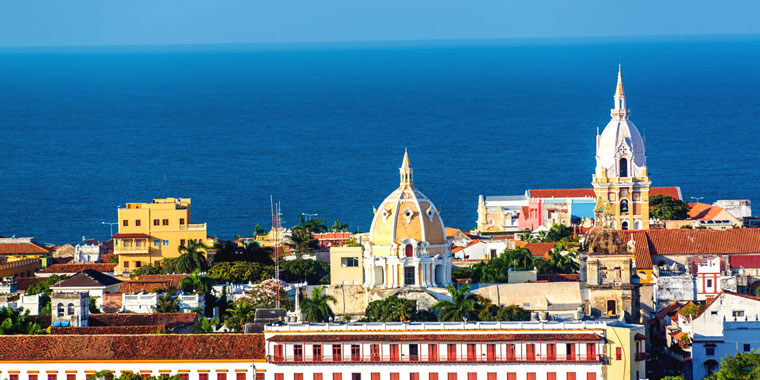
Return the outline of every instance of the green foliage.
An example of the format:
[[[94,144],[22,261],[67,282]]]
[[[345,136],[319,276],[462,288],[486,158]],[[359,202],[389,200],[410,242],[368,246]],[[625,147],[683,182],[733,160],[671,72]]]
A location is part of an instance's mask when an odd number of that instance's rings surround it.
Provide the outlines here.
[[[340,223],[340,221],[336,219],[333,224],[331,229],[335,232],[348,232],[348,224],[346,224]]]
[[[208,271],[208,276],[222,283],[246,283],[250,282],[257,283],[261,282],[272,277],[273,268],[268,266],[263,266],[261,263],[241,261],[239,262],[223,262],[214,264]]]
[[[255,312],[255,308],[245,299],[240,299],[235,302],[231,308],[226,309],[226,315],[224,324],[230,331],[239,332],[243,330],[243,324],[252,322],[254,320]]]
[[[759,287],[755,289],[754,294],[756,296],[760,297],[760,287]]]
[[[678,310],[679,313],[685,316],[687,316],[691,319],[695,318],[697,316],[704,310],[705,306],[703,306],[697,305],[693,303],[689,303]]]
[[[101,311],[97,306],[97,298],[95,297],[90,296],[89,299],[89,313],[94,314],[101,313]]]
[[[688,211],[690,210],[690,206],[685,202],[680,200],[676,200],[669,196],[657,195],[653,195],[649,197],[650,212],[650,216],[655,219],[662,220],[684,220],[688,218]]]
[[[555,274],[578,273],[580,267],[575,253],[569,252],[562,254],[563,248],[561,245],[557,244],[551,252],[549,252],[549,258],[540,257],[534,259],[534,264],[540,274]]]
[[[512,250],[506,249],[499,257],[500,260],[505,260],[508,268],[514,271],[519,271],[532,270],[534,267],[533,256],[530,250],[526,248],[517,248]]]
[[[268,231],[260,227],[262,225],[258,223],[254,226],[253,233],[253,237],[256,238],[256,237],[266,235]]]
[[[476,299],[474,295],[469,293],[470,288],[471,288],[469,284],[465,284],[458,289],[452,285],[447,286],[447,292],[452,296],[452,301],[444,300],[440,300],[433,305],[432,309],[438,311],[438,321],[462,321],[466,318],[470,318],[476,309]]]
[[[43,279],[29,286],[25,294],[29,295],[40,294],[50,295],[51,293],[50,287],[56,283],[67,278],[67,276],[57,275],[53,275]]]
[[[760,352],[756,351],[757,352],[738,353],[734,356],[727,356],[722,359],[719,371],[707,379],[724,380],[756,380],[760,379]]]
[[[30,318],[29,311],[22,308],[15,310],[9,307],[0,308],[0,335],[33,334],[42,334],[44,331],[34,318]]]
[[[318,242],[313,236],[313,233],[327,232],[328,228],[324,224],[326,219],[314,219],[307,221],[303,214],[299,216],[299,224],[291,228],[291,235],[285,238],[283,243],[292,249],[291,250],[300,255],[309,254],[319,247]]]
[[[329,266],[325,263],[317,260],[299,259],[284,261],[280,262],[280,278],[284,281],[291,283],[306,281],[310,285],[325,284],[329,284]]]
[[[209,249],[203,242],[198,242],[191,240],[187,240],[187,246],[181,245],[177,248],[180,255],[176,260],[176,268],[178,273],[191,273],[196,270],[205,271],[208,269],[208,264],[204,253]]]
[[[200,275],[198,270],[196,268],[192,275],[185,277],[181,280],[179,285],[181,290],[188,293],[192,292],[209,293],[216,282],[215,279],[205,275]]]
[[[664,376],[666,377],[663,377],[659,380],[685,380],[683,376]]]
[[[165,258],[159,261],[148,265],[144,265],[131,271],[131,276],[136,276],[148,274],[166,274],[177,273],[176,264],[176,258]]]
[[[109,259],[109,263],[117,263],[119,262],[119,258],[118,255],[115,255]]]
[[[409,321],[413,322],[420,321],[432,321],[436,320],[435,315],[426,311],[417,311],[417,301],[401,298],[396,296],[392,296],[384,299],[373,301],[369,304],[361,321],[364,322],[392,322]]]
[[[553,224],[548,231],[539,231],[535,237],[530,230],[526,229],[520,232],[522,241],[535,243],[538,242],[567,242],[573,239],[573,229],[561,224]]]
[[[529,311],[517,305],[511,305],[507,306],[500,307],[496,315],[496,321],[529,321],[531,316]]]
[[[323,294],[326,287],[324,284],[318,288],[314,288],[310,298],[307,298],[301,301],[300,308],[301,313],[304,315],[304,320],[311,322],[326,322],[333,318],[334,314],[330,308],[328,303],[336,303],[337,301],[334,296]]]
[[[220,322],[218,318],[213,318],[211,319],[200,316],[196,322],[191,331],[193,333],[199,334],[204,333],[212,333],[215,331],[215,327],[218,326]]]
[[[163,294],[159,296],[157,301],[157,305],[151,307],[154,313],[166,313],[177,312],[180,310],[179,303],[179,298],[175,294],[175,289],[170,288]]]
[[[106,370],[102,370],[93,374],[87,375],[87,380],[142,380],[140,373],[128,372],[122,372],[119,377],[115,377],[112,371]],[[155,376],[149,376],[144,379],[146,380],[181,380],[180,374],[170,375],[166,374],[162,374],[157,377]]]
[[[212,265],[224,262],[235,262],[239,261],[252,262],[256,262],[265,266],[274,265],[274,260],[269,256],[272,252],[272,248],[263,248],[256,242],[250,243],[243,247],[234,242],[217,242],[214,247],[216,252],[213,256]]]

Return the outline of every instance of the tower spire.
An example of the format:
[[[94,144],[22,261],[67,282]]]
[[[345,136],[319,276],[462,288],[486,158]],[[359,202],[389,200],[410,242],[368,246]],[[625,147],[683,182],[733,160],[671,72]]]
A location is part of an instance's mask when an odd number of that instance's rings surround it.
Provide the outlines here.
[[[412,169],[410,165],[410,162],[407,149],[405,147],[405,151],[401,167],[400,168],[400,187],[412,187]]]
[[[626,108],[625,94],[623,88],[621,68],[621,64],[619,64],[617,83],[616,89],[614,97],[614,106],[615,108],[611,110],[611,114],[614,119],[618,120],[623,119],[627,119],[629,115],[629,112]]]

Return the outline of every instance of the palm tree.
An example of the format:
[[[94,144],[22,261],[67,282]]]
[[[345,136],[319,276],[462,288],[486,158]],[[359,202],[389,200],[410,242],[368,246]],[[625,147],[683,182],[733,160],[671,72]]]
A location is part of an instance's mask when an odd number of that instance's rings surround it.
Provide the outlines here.
[[[476,301],[475,296],[469,293],[470,288],[470,284],[466,284],[458,289],[452,285],[447,286],[447,292],[452,296],[452,301],[445,300],[441,300],[435,303],[432,307],[433,310],[439,310],[438,319],[440,321],[462,321],[469,317],[475,311]]]
[[[208,269],[208,264],[204,253],[210,248],[200,241],[189,240],[187,246],[181,244],[178,248],[180,255],[176,260],[176,268],[179,273],[191,273],[197,269],[204,272]]]
[[[247,302],[243,301],[235,303],[234,307],[226,309],[227,315],[225,319],[225,326],[232,331],[236,331],[237,332],[242,331],[242,326],[247,323],[253,320],[255,315],[255,310],[253,306]]]
[[[262,225],[258,223],[254,226],[253,233],[253,235],[254,239],[259,236],[265,235],[269,232],[268,231],[260,227]]]
[[[183,278],[180,282],[180,289],[185,292],[190,292],[197,291],[203,293],[209,293],[215,282],[213,279],[205,275],[200,275],[199,269],[195,269],[192,275]]]
[[[347,232],[348,230],[348,224],[344,224],[340,223],[340,221],[336,219],[333,224],[332,227],[332,231],[335,232]]]
[[[530,250],[524,247],[522,248],[517,248],[513,250],[507,250],[501,255],[504,256],[503,260],[506,260],[506,264],[508,268],[516,271],[523,270],[530,270],[533,266],[533,256]]]
[[[328,304],[329,302],[336,303],[337,301],[335,297],[325,294],[324,296],[322,293],[327,286],[323,285],[321,287],[312,289],[311,298],[307,298],[301,301],[300,310],[306,321],[315,322],[328,322],[334,315]]]
[[[579,265],[576,259],[576,254],[569,252],[563,255],[563,247],[557,243],[552,251],[549,252],[549,258],[538,258],[535,260],[535,264],[540,273],[547,274],[570,273],[577,273],[579,269]]]
[[[173,288],[170,288],[162,295],[158,297],[157,304],[151,307],[154,313],[167,313],[178,312],[180,308],[179,305],[179,298],[174,294],[175,292]]]
[[[219,318],[214,318],[210,319],[199,315],[198,321],[196,323],[192,328],[191,333],[211,333],[215,332],[215,328],[219,323]]]

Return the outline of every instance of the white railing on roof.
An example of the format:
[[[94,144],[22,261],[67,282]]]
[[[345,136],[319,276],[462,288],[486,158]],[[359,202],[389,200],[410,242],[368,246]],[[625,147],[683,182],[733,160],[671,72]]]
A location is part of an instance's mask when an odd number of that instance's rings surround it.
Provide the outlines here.
[[[351,331],[386,330],[413,331],[436,330],[509,330],[525,329],[536,330],[572,329],[593,330],[603,329],[607,326],[605,321],[580,321],[576,322],[414,322],[410,323],[394,322],[376,322],[339,324],[335,323],[303,323],[266,326],[264,331]]]

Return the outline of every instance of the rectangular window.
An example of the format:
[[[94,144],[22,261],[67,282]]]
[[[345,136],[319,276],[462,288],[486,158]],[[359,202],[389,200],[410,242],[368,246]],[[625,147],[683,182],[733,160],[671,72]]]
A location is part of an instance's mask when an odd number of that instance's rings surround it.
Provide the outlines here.
[[[574,361],[575,359],[575,344],[573,343],[568,343],[566,347],[566,359],[570,361]]]
[[[409,360],[412,361],[418,361],[419,359],[419,348],[418,344],[409,344]]]
[[[342,349],[341,345],[337,344],[333,344],[335,345],[332,345],[332,360],[335,361],[342,361]]]
[[[536,373],[534,372],[529,372],[527,373],[526,374],[526,379],[529,380],[536,380]]]
[[[277,361],[281,361],[283,358],[283,345],[279,344],[274,346],[274,359]]]
[[[433,362],[437,362],[438,360],[438,345],[436,344],[429,344],[428,347],[428,360]]]
[[[576,380],[576,373],[574,372],[568,372],[566,378],[566,380]]]
[[[142,267],[141,266],[141,261],[136,261],[135,263],[135,267],[138,268]]]
[[[616,347],[616,360],[622,360],[622,348],[620,347]]]
[[[735,310],[737,311],[733,311],[733,313],[732,313],[734,318],[740,317],[744,317],[744,311],[742,310]]]
[[[128,220],[127,221],[126,219],[122,221],[122,225],[126,227],[127,226],[129,225]]]
[[[409,267],[404,267],[404,284],[407,285],[415,285],[416,278],[415,273],[415,267],[407,266]]]
[[[371,361],[375,361],[375,362],[380,360],[380,348],[379,344],[371,344],[370,347],[370,351]]]
[[[28,376],[28,380],[36,380],[38,379],[37,374],[29,374]]]
[[[706,287],[708,288],[712,288],[713,284],[712,286],[712,279],[707,279],[706,283],[707,281]]]
[[[323,380],[323,378],[322,373],[314,373],[313,376],[313,380]]]
[[[255,374],[255,380],[266,380],[266,378],[265,373],[261,372]],[[321,380],[321,376],[320,379]]]
[[[535,344],[526,344],[526,360],[531,361],[535,361]]]
[[[413,372],[411,373],[410,374],[410,380],[419,380],[419,373]]]
[[[129,245],[130,245],[128,240],[122,240],[122,246],[125,247],[129,247]]]
[[[184,218],[180,218],[179,220],[179,224],[182,225],[186,224],[185,223],[185,219]]]
[[[477,373],[475,372],[468,372],[467,380],[477,380]]]
[[[586,347],[586,360],[595,360],[596,356],[596,345],[593,343],[588,343]]]
[[[294,373],[293,378],[295,380],[303,380],[303,374],[301,373]],[[245,374],[243,374],[242,373],[243,377],[242,379],[236,379],[239,380],[245,380]],[[241,375],[239,372],[238,375],[238,376]]]
[[[303,361],[303,346],[299,344],[300,345],[294,345],[294,360],[297,361]]]
[[[390,380],[399,380],[399,373],[390,373]]]
[[[189,374],[187,373],[180,373],[179,376],[180,380],[189,380]],[[71,380],[75,380],[73,379],[68,379]],[[238,380],[240,380],[239,378]]]
[[[447,380],[457,380],[457,374],[454,372],[449,372],[447,376]]]
[[[496,345],[494,344],[487,344],[486,349],[487,347],[486,353],[486,357],[487,361],[491,362],[496,360]]]
[[[161,240],[156,239],[155,241],[154,239],[154,246],[160,246],[161,244]]]
[[[390,347],[390,360],[393,361],[398,361],[399,359],[399,344],[391,344]]]
[[[432,372],[430,373],[429,374],[429,379],[427,380],[438,380],[438,373],[436,372]]]
[[[516,351],[515,344],[507,344],[506,351],[506,359],[509,361],[514,361],[515,359],[515,353]]]
[[[591,372],[587,373],[587,380],[596,380],[596,373],[594,372]]]
[[[322,361],[322,346],[320,345],[313,345],[312,348],[312,360],[317,362]]]
[[[227,376],[228,375],[224,372],[217,372],[217,380],[226,380]],[[282,375],[283,374],[280,374],[281,378],[277,380],[283,380]]]
[[[514,372],[507,372],[507,380],[516,380],[516,373]]]
[[[751,349],[750,344],[743,344],[743,348],[744,352],[748,352],[752,350]]]
[[[354,257],[345,257],[341,259],[341,266],[344,267],[358,267],[358,258]]]
[[[371,373],[371,380],[380,380],[380,373],[378,372],[375,372]]]
[[[705,347],[705,354],[708,356],[714,356],[715,352],[715,348],[713,347]]]
[[[18,374],[9,374],[9,380],[18,380]]]
[[[360,345],[356,344],[352,344],[351,347],[351,360],[354,361],[359,361],[361,360],[361,356]],[[356,379],[351,379],[354,380]]]
[[[48,380],[57,380],[57,374],[53,373],[47,375]]]
[[[275,380],[284,380],[284,374],[282,373],[275,373]]]
[[[166,226],[169,225],[169,219],[163,219],[162,221],[162,225]]]
[[[547,375],[547,380],[557,380],[556,376],[556,372],[548,372]]]
[[[156,226],[160,225],[159,219],[154,219],[153,221],[153,225]]]
[[[128,269],[129,267],[129,261],[124,261],[123,264],[123,268]]]
[[[470,361],[475,361],[476,359],[476,345],[474,344],[467,344],[467,360]]]
[[[169,244],[169,240],[163,240],[163,244],[164,246],[168,246]]]
[[[457,357],[456,346],[456,344],[447,344],[447,360],[450,361],[456,361]]]
[[[137,219],[139,220],[135,220],[135,226],[141,226],[141,220]]]
[[[547,360],[551,361],[555,361],[556,359],[556,345],[552,343],[550,343],[546,345],[547,353],[546,352],[547,357]]]
[[[246,380],[246,373],[244,372],[237,372],[236,375],[236,380]],[[296,377],[295,380],[303,380],[303,378],[302,374],[296,374],[301,376],[299,377],[301,378]],[[186,380],[188,379],[183,379]],[[185,375],[187,375],[186,373]]]
[[[359,373],[352,373],[351,378],[351,380],[361,380],[361,374]]]
[[[141,240],[135,240],[135,247],[141,247]]]
[[[199,380],[208,380],[208,373],[199,373]],[[140,375],[144,378],[150,377],[150,374],[148,373],[144,374],[142,374]]]

